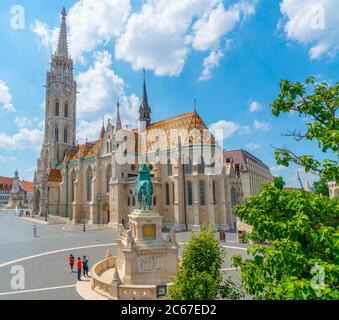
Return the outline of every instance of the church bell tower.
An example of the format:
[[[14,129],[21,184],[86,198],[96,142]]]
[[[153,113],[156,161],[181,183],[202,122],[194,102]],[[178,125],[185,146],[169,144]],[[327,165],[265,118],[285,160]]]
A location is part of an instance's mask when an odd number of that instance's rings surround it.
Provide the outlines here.
[[[73,61],[69,55],[68,46],[66,20],[67,14],[64,7],[61,13],[61,23],[57,47],[55,52],[52,56],[50,65],[50,69],[47,73],[46,82],[45,126],[44,143],[43,148],[45,152],[44,158],[47,163],[45,167],[53,169],[57,163],[63,160],[66,151],[70,149],[75,144],[76,138],[76,102],[77,86],[73,74]]]

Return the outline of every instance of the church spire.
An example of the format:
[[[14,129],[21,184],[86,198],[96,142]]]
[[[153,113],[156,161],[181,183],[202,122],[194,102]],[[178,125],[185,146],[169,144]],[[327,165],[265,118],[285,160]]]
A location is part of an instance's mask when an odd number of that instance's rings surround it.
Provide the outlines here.
[[[144,68],[143,73],[143,92],[141,104],[139,110],[139,121],[143,121],[146,122],[146,126],[147,128],[150,123],[151,119],[151,109],[148,103],[148,99],[146,83],[146,72]]]
[[[120,114],[120,104],[118,101],[117,105],[116,114],[116,122],[115,126],[116,130],[117,131],[122,129],[122,126]]]
[[[67,13],[65,8],[62,9],[61,14],[62,19],[59,34],[58,43],[56,51],[56,56],[67,58],[69,57],[68,52],[67,32],[66,21]]]

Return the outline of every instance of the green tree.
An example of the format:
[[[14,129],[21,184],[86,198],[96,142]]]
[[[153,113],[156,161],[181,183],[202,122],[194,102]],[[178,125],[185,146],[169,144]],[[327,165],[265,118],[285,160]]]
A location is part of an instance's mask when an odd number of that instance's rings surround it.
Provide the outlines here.
[[[284,179],[283,181],[283,177],[279,176],[275,176],[277,177],[274,177],[274,181],[273,183],[275,187],[281,190],[284,188],[285,184]]]
[[[293,111],[306,118],[306,132],[295,131],[287,131],[284,135],[293,137],[296,141],[307,140],[316,141],[319,147],[323,152],[332,151],[336,156],[336,160],[330,159],[318,160],[310,155],[298,155],[287,148],[276,148],[275,155],[278,164],[286,166],[291,162],[304,167],[306,172],[312,171],[318,174],[326,180],[334,180],[339,181],[339,166],[338,161],[339,139],[339,120],[338,116],[339,100],[339,81],[331,88],[326,82],[316,83],[314,77],[308,77],[304,83],[299,82],[293,83],[287,80],[281,81],[280,86],[281,92],[279,96],[271,105],[273,115],[278,116],[282,113],[288,113]]]
[[[222,262],[226,253],[214,236],[214,231],[210,228],[205,228],[199,233],[192,233],[191,238],[183,254],[182,260],[178,265],[178,271],[175,277],[172,278],[173,284],[169,289],[168,298],[174,300],[214,300],[219,298],[232,299],[239,299],[241,296],[239,289],[230,279],[223,281],[223,276],[220,270],[222,266]]]
[[[253,230],[248,236],[255,244],[248,249],[251,259],[244,259],[240,256],[233,256],[234,266],[241,268],[242,283],[245,291],[256,299],[339,299],[339,231],[338,227],[339,213],[339,201],[316,193],[310,193],[303,190],[284,191],[271,184],[266,184],[261,190],[259,195],[246,199],[245,203],[237,207],[236,211],[238,216],[247,223],[253,226]],[[289,112],[293,110],[301,116],[307,116],[306,133],[294,132],[285,134],[299,141],[304,139],[315,140],[322,151],[331,151],[338,157],[338,121],[337,117],[339,88],[338,82],[334,87],[329,87],[326,83],[316,84],[314,78],[310,78],[304,83],[291,83],[285,80],[280,83],[281,93],[271,106],[273,114],[278,116],[283,112]],[[297,155],[287,148],[276,148],[275,155],[278,164],[288,166],[291,162],[303,167],[306,172],[311,171],[318,173],[323,180],[338,180],[338,161],[328,159],[320,161],[309,155]],[[265,245],[259,243],[266,241]]]
[[[322,179],[320,179],[320,180],[313,183],[314,192],[318,194],[321,194],[325,196],[329,196],[329,188],[327,182]]]

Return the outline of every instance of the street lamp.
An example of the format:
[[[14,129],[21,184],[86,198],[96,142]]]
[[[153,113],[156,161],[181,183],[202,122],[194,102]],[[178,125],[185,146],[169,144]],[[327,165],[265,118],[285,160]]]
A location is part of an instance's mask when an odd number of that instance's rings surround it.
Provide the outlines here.
[[[83,232],[86,232],[85,219],[86,221],[85,213],[84,211],[83,214]]]
[[[49,188],[50,188],[48,185],[47,190],[47,202],[45,216],[45,220],[47,223],[48,218],[49,204]]]

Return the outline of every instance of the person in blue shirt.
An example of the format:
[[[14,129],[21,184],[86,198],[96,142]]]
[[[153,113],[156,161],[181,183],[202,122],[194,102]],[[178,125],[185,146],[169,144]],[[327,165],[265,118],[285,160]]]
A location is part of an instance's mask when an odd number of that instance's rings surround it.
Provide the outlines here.
[[[89,277],[88,272],[89,269],[88,264],[89,262],[86,256],[83,256],[83,262],[82,260],[83,268],[83,273],[84,277]]]

